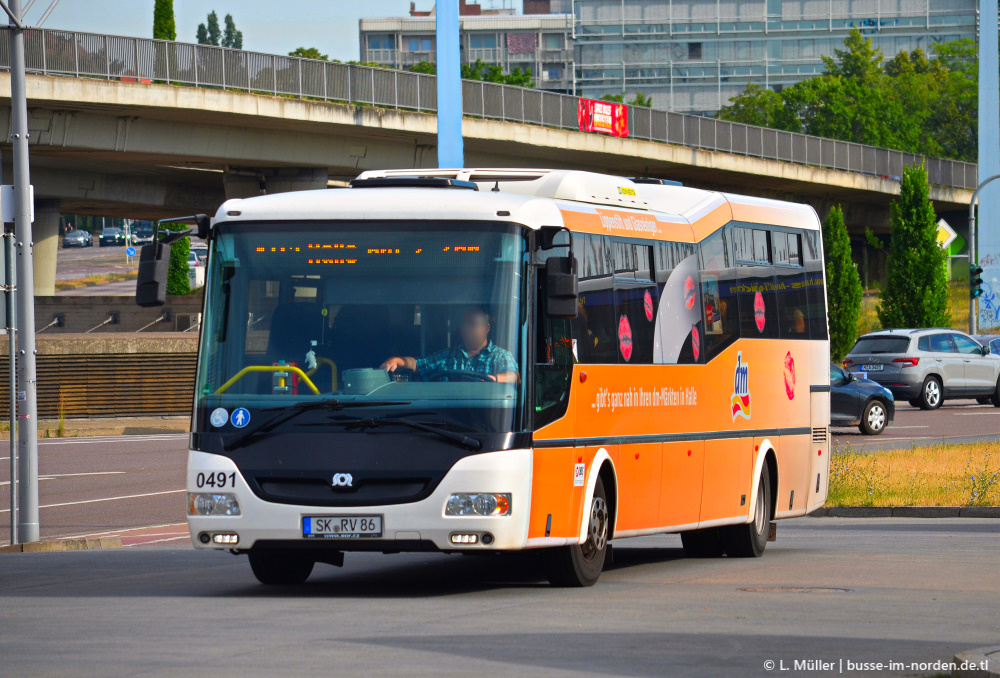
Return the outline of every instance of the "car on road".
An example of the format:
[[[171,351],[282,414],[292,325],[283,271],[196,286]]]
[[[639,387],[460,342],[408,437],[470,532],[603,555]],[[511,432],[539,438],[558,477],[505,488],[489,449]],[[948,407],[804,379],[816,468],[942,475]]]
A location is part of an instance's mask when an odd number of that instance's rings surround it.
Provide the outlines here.
[[[91,247],[93,243],[92,235],[88,232],[83,230],[74,230],[69,232],[64,236],[62,244],[63,248],[78,247]]]
[[[831,400],[831,426],[857,426],[864,435],[880,435],[894,419],[895,407],[895,400],[891,390],[874,381],[863,378],[865,373],[855,373],[847,372],[832,363],[830,369]]]
[[[864,372],[866,377],[890,389],[897,400],[907,400],[911,405],[927,410],[938,409],[946,399],[971,398],[1000,407],[1000,357],[965,333],[948,328],[895,329],[872,332],[859,338],[844,360],[844,368],[853,373]]]
[[[108,227],[103,230],[99,237],[99,244],[102,248],[106,246],[125,245],[126,243],[126,237],[124,231],[116,227]]]
[[[206,264],[208,253],[208,247],[202,247],[192,246],[189,251],[189,258],[188,260],[189,268],[193,268],[204,267]]]
[[[133,246],[134,245],[140,245],[151,244],[153,241],[153,228],[150,226],[141,226],[132,231],[131,236]]]
[[[1000,355],[1000,335],[992,334],[994,335],[986,335],[981,334],[977,335],[972,335],[977,342],[984,346],[989,346],[991,354]]]

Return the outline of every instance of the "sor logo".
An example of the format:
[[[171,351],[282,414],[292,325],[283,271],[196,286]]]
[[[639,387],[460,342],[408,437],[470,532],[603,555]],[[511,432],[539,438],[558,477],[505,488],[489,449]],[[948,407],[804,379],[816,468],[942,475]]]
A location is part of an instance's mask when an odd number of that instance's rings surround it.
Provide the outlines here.
[[[351,474],[343,473],[338,473],[333,475],[332,480],[332,485],[334,488],[343,487],[353,487],[353,478]]]
[[[737,354],[737,363],[734,376],[734,391],[731,398],[732,416],[733,422],[739,416],[749,420],[751,415],[749,383],[749,369],[747,364],[742,362],[742,355],[739,351]]]

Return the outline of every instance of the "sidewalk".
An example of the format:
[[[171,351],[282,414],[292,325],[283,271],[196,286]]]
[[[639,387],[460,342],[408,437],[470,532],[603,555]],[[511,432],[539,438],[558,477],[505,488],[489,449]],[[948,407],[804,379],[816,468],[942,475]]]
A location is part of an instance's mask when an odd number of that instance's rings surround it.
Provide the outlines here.
[[[189,431],[190,423],[190,416],[141,416],[137,417],[124,417],[77,419],[64,419],[63,437],[99,436],[112,435],[145,435],[163,433],[185,433]],[[39,439],[59,437],[59,421],[54,419],[43,419],[38,422]],[[5,426],[0,434],[0,438],[10,436]]]

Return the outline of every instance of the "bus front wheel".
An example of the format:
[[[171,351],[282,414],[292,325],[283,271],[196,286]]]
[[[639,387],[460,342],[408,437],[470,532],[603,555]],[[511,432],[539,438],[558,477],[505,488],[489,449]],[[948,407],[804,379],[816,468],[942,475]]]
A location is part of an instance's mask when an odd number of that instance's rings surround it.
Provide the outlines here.
[[[304,583],[310,575],[314,566],[314,560],[297,553],[277,550],[265,550],[253,549],[248,554],[251,568],[255,576],[262,585],[296,585]]]
[[[596,583],[603,569],[607,555],[610,514],[603,482],[599,475],[597,480],[588,520],[587,540],[582,544],[575,544],[554,549],[550,555],[549,570],[549,580],[552,585],[564,587],[580,587],[591,586]]]
[[[762,471],[758,487],[753,520],[749,523],[720,528],[721,539],[726,552],[729,557],[761,557],[766,547],[770,525],[772,518],[770,476],[765,467]]]

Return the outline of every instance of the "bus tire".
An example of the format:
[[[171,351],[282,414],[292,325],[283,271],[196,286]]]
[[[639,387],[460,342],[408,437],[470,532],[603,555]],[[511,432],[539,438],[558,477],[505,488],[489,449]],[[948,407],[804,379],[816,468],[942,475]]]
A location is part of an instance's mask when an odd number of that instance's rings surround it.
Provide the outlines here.
[[[755,509],[752,522],[745,524],[729,526],[720,529],[723,545],[728,556],[742,558],[759,557],[763,554],[767,544],[769,529],[772,518],[771,511],[771,498],[770,475],[766,470],[762,474],[758,485]]]
[[[252,549],[248,554],[251,568],[255,576],[262,585],[298,585],[304,583],[310,575],[314,566],[314,561],[306,556],[293,552],[274,550],[266,550]]]
[[[723,556],[725,552],[721,541],[719,528],[709,528],[707,529],[686,531],[680,533],[683,549],[686,556],[694,558],[715,558]]]
[[[597,582],[603,569],[609,548],[607,536],[609,532],[610,512],[602,478],[598,475],[588,519],[587,540],[582,544],[574,544],[553,549],[548,564],[548,579],[553,586],[562,587],[584,587],[591,586]]]

